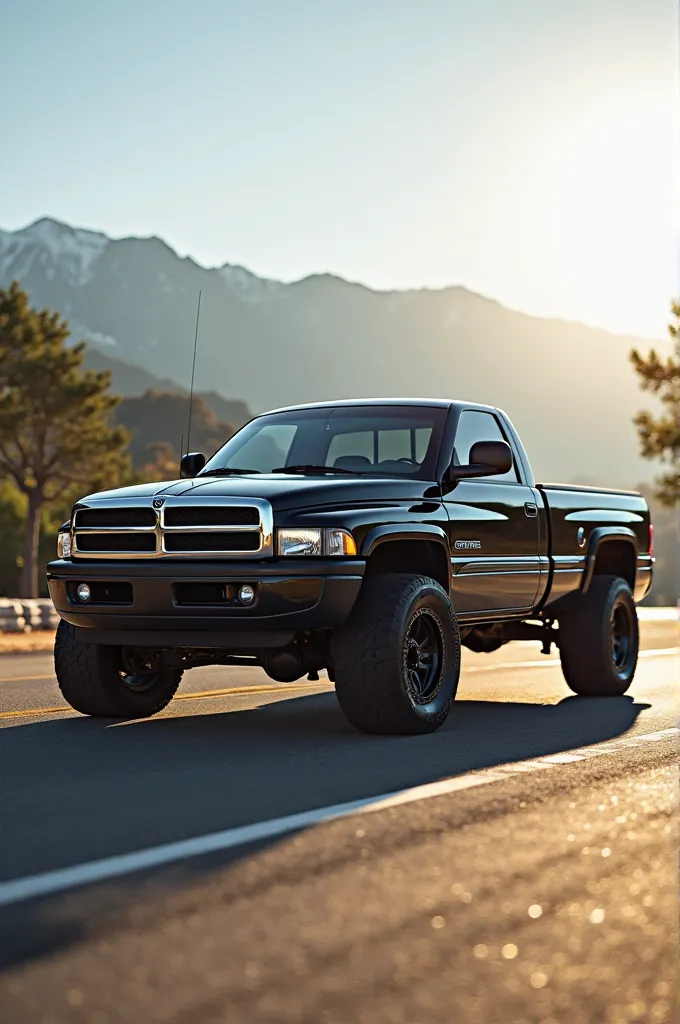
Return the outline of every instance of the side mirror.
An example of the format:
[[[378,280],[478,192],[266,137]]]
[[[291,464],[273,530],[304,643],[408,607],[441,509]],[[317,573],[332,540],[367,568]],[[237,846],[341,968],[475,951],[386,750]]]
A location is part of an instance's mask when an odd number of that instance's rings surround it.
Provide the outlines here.
[[[511,446],[506,441],[479,441],[472,445],[469,456],[470,464],[463,466],[451,465],[446,472],[444,482],[453,484],[460,479],[498,475],[508,472],[513,467],[513,458]]]
[[[182,456],[180,464],[180,476],[183,478],[194,478],[206,464],[206,459],[204,455],[200,453],[189,453]]]

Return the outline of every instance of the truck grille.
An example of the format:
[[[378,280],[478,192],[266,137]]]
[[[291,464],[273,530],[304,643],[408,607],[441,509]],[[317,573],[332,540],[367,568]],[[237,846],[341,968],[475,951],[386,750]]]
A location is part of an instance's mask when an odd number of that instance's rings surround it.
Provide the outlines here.
[[[164,518],[164,525],[168,527],[241,526],[259,526],[260,520],[259,510],[255,507],[207,507],[201,506],[195,507],[180,506],[166,508]]]
[[[117,553],[126,552],[136,553],[145,552],[156,552],[156,540],[155,533],[117,533],[113,532],[105,533],[92,533],[76,533],[76,549],[80,552],[113,552]]]
[[[236,551],[255,551],[259,549],[260,543],[259,531],[216,532],[165,533],[164,538],[165,551],[170,552],[195,552],[202,551],[213,552]]]
[[[131,504],[77,509],[74,517],[73,548],[75,558],[177,558],[246,557],[255,553],[260,557],[273,556],[273,517],[270,503],[262,499],[216,498],[202,500],[191,496],[184,497],[166,496],[159,510],[153,508],[151,498]]]
[[[156,527],[156,512],[151,508],[111,508],[78,510],[75,515],[75,529],[81,528],[114,527]]]

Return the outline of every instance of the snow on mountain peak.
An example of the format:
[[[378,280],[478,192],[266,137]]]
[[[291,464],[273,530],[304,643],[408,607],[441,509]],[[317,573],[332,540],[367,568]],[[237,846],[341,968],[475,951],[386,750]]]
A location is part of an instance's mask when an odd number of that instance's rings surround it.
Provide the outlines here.
[[[230,288],[235,295],[245,303],[252,304],[271,301],[281,297],[285,292],[285,286],[280,282],[273,280],[259,277],[247,269],[239,265],[224,264],[218,271],[220,277]]]
[[[57,263],[62,273],[71,284],[82,285],[89,279],[93,265],[110,241],[105,234],[85,229],[74,228],[49,218],[42,218],[22,229],[14,232],[0,232],[0,260],[4,266],[10,261],[13,276],[18,278],[24,275],[36,258],[45,253]]]

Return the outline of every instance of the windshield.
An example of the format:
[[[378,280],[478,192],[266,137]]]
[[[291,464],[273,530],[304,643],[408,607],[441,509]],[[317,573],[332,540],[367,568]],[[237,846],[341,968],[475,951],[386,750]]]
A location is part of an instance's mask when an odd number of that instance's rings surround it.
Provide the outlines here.
[[[262,473],[285,470],[289,467],[299,467],[301,472],[313,473],[315,467],[367,475],[407,476],[422,479],[434,479],[436,461],[447,410],[443,407],[396,406],[346,406],[295,410],[264,415],[252,421],[230,439],[208,462],[200,476],[223,469],[248,469]]]

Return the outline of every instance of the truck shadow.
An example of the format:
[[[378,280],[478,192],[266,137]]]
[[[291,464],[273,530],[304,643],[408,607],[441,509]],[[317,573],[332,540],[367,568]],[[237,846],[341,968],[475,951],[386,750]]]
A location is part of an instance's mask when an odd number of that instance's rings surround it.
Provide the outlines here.
[[[81,718],[60,719],[2,730],[3,777],[13,783],[0,792],[0,819],[7,839],[0,853],[1,879],[21,876],[323,806],[376,795],[507,762],[551,754],[611,739],[627,731],[647,705],[628,697],[601,699],[567,698],[556,704],[459,700],[446,724],[435,734],[423,737],[369,737],[357,733],[347,724],[332,692],[283,699],[245,710],[159,718],[127,723]],[[0,968],[37,958],[75,942],[96,925],[98,897],[85,891],[0,909]],[[109,885],[108,901],[127,898],[139,883],[133,879]],[[178,872],[188,878],[202,867],[189,864]],[[249,855],[253,848],[245,848],[226,859]]]

